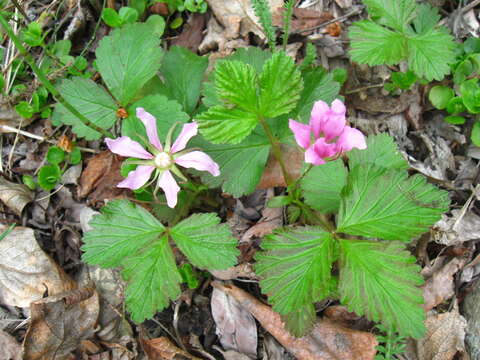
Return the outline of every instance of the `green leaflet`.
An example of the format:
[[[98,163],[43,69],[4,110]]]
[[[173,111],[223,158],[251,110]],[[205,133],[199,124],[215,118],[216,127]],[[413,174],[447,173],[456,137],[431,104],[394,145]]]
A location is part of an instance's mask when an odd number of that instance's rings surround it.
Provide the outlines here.
[[[224,269],[234,265],[237,261],[236,259],[240,252],[235,248],[237,244],[237,240],[233,238],[231,232],[226,224],[219,225],[220,219],[216,214],[210,213],[208,214],[195,214],[184,220],[178,224],[172,229],[171,236],[179,248],[188,258],[192,264],[201,269]]]
[[[286,327],[291,334],[296,337],[301,337],[308,333],[313,327],[317,319],[316,315],[315,308],[312,303],[298,308],[293,311],[286,314],[281,315],[282,320],[286,323]]]
[[[127,105],[136,95],[145,83],[153,77],[159,69],[162,56],[162,51],[160,47],[160,38],[152,33],[151,29],[146,23],[137,23],[133,24],[126,24],[122,28],[114,30],[112,34],[102,39],[96,51],[97,60],[97,65],[104,81],[112,93],[122,106]]]
[[[336,245],[331,234],[315,227],[300,227],[298,228],[287,228],[276,231],[272,234],[265,237],[262,243],[262,248],[267,252],[257,253],[255,271],[261,278],[260,284],[263,292],[269,296],[269,300],[273,305],[274,310],[282,314],[290,313],[300,308],[321,300],[330,294],[331,286],[331,274],[332,264],[336,259]]]
[[[346,185],[342,193],[342,200],[338,217],[338,226],[337,231],[354,235],[392,240],[410,241],[412,237],[419,235],[428,230],[430,226],[440,219],[442,213],[448,210],[449,201],[447,192],[438,189],[434,186],[427,183],[424,177],[416,175],[409,178],[405,171],[391,170],[369,164],[367,165],[359,165],[350,171]]]
[[[104,129],[108,129],[112,127],[116,120],[116,111],[117,107],[114,101],[106,91],[91,80],[78,77],[74,77],[71,79],[63,79],[57,88],[63,98],[67,101],[84,116],[97,126]],[[64,124],[71,125],[74,133],[88,140],[93,140],[101,138],[101,134],[95,130],[85,125],[62,105],[57,102],[52,117],[52,124],[57,125]]]
[[[405,249],[403,245],[397,242],[375,242],[360,240],[340,240],[340,272],[339,289],[342,303],[347,305],[349,310],[361,315],[366,315],[368,319],[376,322],[380,321],[389,328],[398,332],[402,335],[419,338],[424,335],[425,329],[423,322],[425,318],[424,309],[419,305],[423,303],[422,290],[417,287],[423,283],[419,266],[415,264],[415,259]]]
[[[386,134],[380,134],[376,135],[372,135],[367,138],[367,148],[364,150],[353,149],[348,153],[349,161],[349,167],[352,169],[359,165],[364,166],[368,164],[371,164],[390,169],[407,170],[409,166],[407,161],[403,157],[398,150],[397,146],[394,142],[392,137]]]
[[[368,11],[372,18],[380,23],[398,31],[402,31],[414,18],[417,6],[415,0],[364,0],[364,4],[368,7]]]
[[[342,188],[346,185],[347,171],[342,160],[338,158],[338,160],[329,162],[320,166],[314,166],[301,181],[301,187],[305,201],[312,208],[322,213],[330,213],[337,212],[340,206],[341,197],[340,196]]]

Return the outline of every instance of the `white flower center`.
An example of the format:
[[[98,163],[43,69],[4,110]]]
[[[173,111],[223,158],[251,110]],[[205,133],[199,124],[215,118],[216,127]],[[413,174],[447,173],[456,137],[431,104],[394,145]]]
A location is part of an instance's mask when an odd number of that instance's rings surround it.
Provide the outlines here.
[[[172,165],[172,160],[169,154],[165,152],[158,153],[155,157],[154,161],[156,166],[160,168],[167,168]]]

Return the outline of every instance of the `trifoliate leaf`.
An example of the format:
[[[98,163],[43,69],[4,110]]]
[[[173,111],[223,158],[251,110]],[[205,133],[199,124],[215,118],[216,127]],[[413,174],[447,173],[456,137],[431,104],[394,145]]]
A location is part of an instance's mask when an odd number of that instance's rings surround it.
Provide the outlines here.
[[[128,24],[119,29],[114,30],[111,35],[105,37],[101,40],[96,52],[97,59],[96,63],[102,77],[113,95],[120,103],[123,106],[127,105],[135,96],[145,83],[153,77],[159,69],[162,56],[162,51],[160,47],[160,38],[153,33],[148,25],[143,23],[137,23],[133,24]]]
[[[227,106],[233,105],[247,112],[253,113],[257,113],[257,76],[253,67],[239,61],[221,61],[216,64],[215,71],[215,84],[218,97],[224,101],[225,101]]]
[[[256,188],[264,171],[265,165],[267,161],[271,146],[264,133],[256,131],[240,143],[236,145],[215,145],[208,142],[199,137],[192,140],[192,146],[200,147],[204,151],[220,166],[220,176],[214,177],[204,171],[201,174],[203,182],[212,187],[217,187],[221,186],[223,191],[237,197],[252,193]]]
[[[372,18],[380,23],[398,31],[402,31],[412,20],[414,18],[417,5],[415,0],[364,0],[364,4],[368,7],[368,11]]]
[[[260,107],[259,111],[265,118],[273,118],[289,112],[294,109],[297,103],[300,98],[300,94],[303,88],[303,83],[301,75],[292,58],[284,52],[276,52],[270,59],[266,61],[259,79],[260,87],[260,96],[259,101]]]
[[[140,324],[144,319],[152,318],[156,312],[168,306],[170,300],[175,300],[181,293],[180,284],[182,280],[175,263],[175,259],[166,236],[163,236],[154,243],[149,244],[143,251],[137,252],[135,256],[130,256],[125,260],[122,275],[128,284],[125,293],[125,300],[127,309],[131,314],[131,319]]]
[[[307,123],[309,121],[311,112],[313,105],[316,101],[322,100],[328,104],[337,98],[340,90],[340,86],[339,83],[333,80],[333,75],[329,73],[321,67],[316,67],[314,68],[308,69],[302,72],[304,87],[302,91],[296,108],[291,115],[291,117],[296,118],[303,122]]]
[[[95,264],[105,267],[111,267],[120,266],[126,257],[134,256],[138,252],[142,250],[146,245],[155,241],[163,233],[165,229],[163,225],[145,209],[126,200],[112,200],[102,210],[101,214],[94,217],[89,223],[92,228],[90,231],[86,232],[83,238],[84,244],[82,247],[83,253],[82,260],[90,264]]]
[[[369,20],[355,22],[349,29],[349,35],[351,42],[351,47],[350,54],[353,61],[370,65],[379,65],[384,64],[391,65],[396,64],[406,57],[406,39],[402,34],[392,31]]]
[[[338,159],[319,166],[314,166],[301,181],[301,187],[305,201],[312,208],[322,213],[330,213],[337,212],[339,208],[341,199],[340,195],[342,188],[346,185],[347,171],[342,160]]]
[[[408,42],[408,64],[410,69],[414,71],[416,75],[429,81],[436,80],[442,80],[444,76],[450,72],[450,68],[449,64],[455,62],[455,56],[453,51],[455,46],[452,36],[442,27],[437,29],[432,29],[425,33],[409,37]]]
[[[420,274],[420,268],[415,263],[415,259],[405,249],[403,245],[397,242],[374,242],[362,240],[340,240],[340,272],[339,289],[342,303],[347,305],[348,309],[360,315],[365,315],[368,319],[376,322],[380,321],[389,328],[400,333],[401,335],[419,338],[424,335],[425,329],[423,322],[425,318],[424,309],[419,305],[423,303],[422,291],[417,287],[423,283],[423,279]]]
[[[128,118],[122,121],[122,135],[127,136],[145,145],[144,143],[147,138],[146,130],[143,124],[136,116],[136,109],[141,107],[154,116],[157,120],[158,135],[162,143],[164,143],[169,130],[175,123],[179,123],[174,134],[173,139],[180,133],[183,124],[189,120],[189,116],[183,111],[181,106],[177,101],[168,99],[164,96],[158,95],[151,95],[145,97],[131,105],[128,109]]]
[[[97,126],[103,129],[108,129],[112,127],[116,120],[116,111],[117,107],[114,101],[106,91],[91,80],[78,77],[70,79],[64,79],[57,88],[63,98],[67,101],[78,111]],[[57,102],[52,117],[52,123],[56,125],[64,124],[73,126],[73,131],[77,136],[86,138],[86,140],[93,140],[101,138],[101,134],[92,128],[88,127],[62,105]]]
[[[278,230],[271,235],[266,236],[261,245],[265,252],[257,253],[255,266],[256,272],[262,279],[260,283],[263,292],[269,296],[269,300],[273,305],[274,310],[284,314],[295,311],[299,308],[324,299],[330,292],[330,284],[332,264],[336,258],[336,244],[331,234],[315,227],[301,227],[299,228]]]
[[[178,101],[182,106],[184,111],[189,114],[192,114],[196,107],[199,99],[201,86],[205,71],[208,65],[208,58],[199,56],[184,48],[177,46],[173,46],[165,53],[160,70],[165,85],[163,88],[167,97]]]
[[[178,247],[187,257],[192,264],[199,268],[212,270],[225,269],[236,264],[239,251],[236,249],[237,241],[233,236],[227,224],[220,224],[220,220],[217,215],[213,213],[208,214],[195,214],[175,225],[170,234]]]
[[[196,117],[199,126],[200,132],[206,139],[215,144],[223,143],[238,144],[251,133],[258,123],[257,115],[243,110],[239,108],[230,109],[222,106],[214,106]]]
[[[285,322],[287,330],[289,331],[289,333],[296,337],[301,337],[308,333],[313,327],[317,319],[316,315],[315,308],[312,303],[298,308],[293,311],[286,314],[281,315],[282,320]]]
[[[376,135],[372,135],[367,138],[367,148],[364,150],[354,149],[348,153],[349,161],[349,167],[352,169],[358,165],[363,166],[371,164],[390,169],[406,170],[409,166],[407,161],[403,157],[398,150],[398,148],[392,137],[386,134],[380,134]]]
[[[422,234],[432,225],[440,219],[442,213],[448,210],[449,201],[447,192],[439,189],[426,182],[425,178],[420,175],[416,175],[409,178],[405,171],[391,170],[369,164],[357,166],[350,171],[346,185],[342,192],[342,201],[340,206],[337,231],[354,235],[392,240],[410,241],[412,237]]]

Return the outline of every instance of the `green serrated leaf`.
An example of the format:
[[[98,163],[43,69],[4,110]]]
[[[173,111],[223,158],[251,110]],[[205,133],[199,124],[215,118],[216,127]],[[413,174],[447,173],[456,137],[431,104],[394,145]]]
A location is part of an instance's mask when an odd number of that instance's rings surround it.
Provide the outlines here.
[[[351,41],[351,47],[350,54],[353,61],[370,65],[379,65],[383,64],[392,65],[397,64],[406,57],[406,38],[401,34],[390,30],[369,20],[355,22],[349,29],[349,37]]]
[[[144,143],[147,138],[146,130],[143,124],[136,116],[136,109],[142,107],[157,119],[157,132],[162,143],[164,143],[169,129],[176,123],[178,123],[174,137],[179,134],[182,128],[181,125],[189,120],[189,116],[182,111],[182,107],[177,101],[168,99],[164,96],[158,95],[151,95],[145,97],[131,105],[128,109],[129,118],[122,120],[122,135],[127,136],[145,145]]]
[[[311,304],[324,298],[330,293],[330,283],[332,264],[336,258],[336,244],[331,234],[315,227],[301,227],[297,228],[287,228],[276,231],[272,234],[265,237],[262,243],[262,247],[265,251],[256,255],[255,271],[263,279],[259,282],[263,293],[267,294],[274,310],[282,314],[286,314],[294,311],[301,307]]]
[[[306,305],[286,314],[281,315],[282,320],[285,322],[287,330],[294,336],[299,338],[311,331],[317,319],[315,308],[312,303]]]
[[[173,46],[165,53],[160,70],[165,85],[164,87],[165,95],[169,98],[178,101],[182,106],[184,111],[189,114],[193,113],[197,105],[200,94],[201,85],[205,71],[208,65],[208,58],[199,56],[185,48],[177,46]]]
[[[78,77],[70,79],[64,79],[57,88],[62,96],[67,101],[83,115],[93,123],[99,127],[104,129],[108,129],[112,127],[116,120],[116,111],[117,107],[114,101],[106,91],[91,80]],[[89,140],[99,139],[102,135],[95,130],[85,125],[62,105],[57,102],[52,117],[52,124],[59,125],[62,123],[73,126],[73,130],[79,137],[83,137]]]
[[[146,210],[142,207],[134,204],[127,200],[114,200],[109,202],[102,210],[100,215],[96,215],[89,223],[93,230],[86,232],[83,238],[84,244],[82,247],[83,253],[82,260],[90,264],[97,264],[103,267],[113,267],[122,265],[122,261],[126,258],[135,254],[149,244],[155,241],[165,230],[164,226]]]
[[[253,67],[239,61],[220,61],[215,68],[215,84],[218,97],[226,102],[227,106],[234,105],[243,110],[255,114],[257,111],[257,76]]]
[[[341,199],[340,195],[342,188],[346,185],[347,171],[342,160],[338,159],[319,166],[313,167],[302,180],[300,184],[305,201],[312,208],[322,213],[330,213],[337,212],[339,208]]]
[[[119,29],[114,30],[112,34],[102,39],[96,51],[97,58],[96,63],[103,79],[112,93],[122,106],[127,105],[135,96],[145,83],[153,77],[159,69],[162,56],[162,51],[159,45],[160,41],[159,37],[153,34],[149,26],[143,23],[136,23],[134,24],[128,24]]]
[[[226,224],[220,224],[220,220],[217,215],[213,213],[207,214],[195,214],[175,225],[170,233],[172,238],[181,251],[184,253],[192,264],[199,268],[212,270],[225,269],[236,264],[239,252],[236,248],[237,244],[237,240],[232,236],[231,232]]]
[[[182,280],[175,263],[175,258],[169,245],[167,236],[163,236],[157,241],[151,244],[135,256],[130,256],[124,262],[124,268],[121,274],[128,283],[125,295],[125,301],[127,306],[127,310],[131,312],[131,317],[133,321],[140,323],[145,319],[152,318],[155,313],[169,305],[169,300],[175,300],[181,293],[180,284]]]
[[[203,182],[212,187],[217,187],[221,186],[223,191],[237,197],[252,193],[256,188],[264,171],[265,165],[267,161],[271,146],[265,135],[255,131],[238,145],[214,145],[198,137],[192,141],[193,146],[199,147],[209,155],[220,167],[220,176],[214,177],[204,171],[201,175]]]
[[[419,265],[415,265],[415,259],[405,249],[403,245],[397,242],[375,242],[360,240],[340,240],[340,274],[339,289],[342,303],[359,315],[366,315],[368,319],[376,322],[380,321],[388,328],[398,331],[401,335],[419,338],[424,335],[425,329],[423,322],[426,314],[421,306],[423,302],[422,290],[417,287],[423,283]]]
[[[455,61],[453,37],[449,34],[445,28],[439,28],[437,29],[432,29],[427,32],[409,37],[408,42],[408,64],[410,69],[414,71],[416,75],[429,81],[436,80],[442,80],[444,76],[450,73],[450,64]]]
[[[380,23],[398,31],[402,31],[414,18],[417,5],[415,0],[364,0],[364,4],[367,6],[370,16]]]
[[[354,149],[348,153],[349,159],[349,165],[351,169],[355,168],[357,166],[364,166],[368,164],[371,164],[390,169],[406,170],[409,166],[408,162],[403,157],[398,150],[398,148],[392,137],[387,134],[380,134],[376,135],[372,135],[367,137],[367,148],[364,150]]]
[[[199,126],[200,132],[206,139],[215,144],[223,143],[238,144],[249,135],[250,135],[258,123],[258,119],[256,115],[238,108],[229,109],[222,106],[214,106],[196,117]]]
[[[412,237],[422,234],[432,225],[440,219],[442,213],[448,210],[449,200],[447,192],[439,189],[432,185],[427,183],[423,176],[417,175],[408,178],[406,171],[392,170],[370,164],[357,166],[349,173],[347,184],[342,193],[342,202],[340,206],[337,231],[354,235],[392,240],[410,241]]]
[[[292,58],[282,51],[276,53],[268,60],[264,64],[262,73],[259,78],[260,89],[259,100],[259,110],[262,115],[267,118],[273,118],[289,112],[294,109],[297,103],[300,98],[300,94],[303,88],[303,83],[301,75]]]
[[[440,20],[440,16],[437,8],[433,8],[430,4],[419,4],[417,12],[415,17],[413,23],[415,30],[418,34],[422,34],[426,33],[435,28]]]
[[[258,75],[261,73],[265,62],[272,57],[272,53],[266,50],[262,50],[261,48],[252,46],[247,48],[241,48],[236,50],[235,53],[225,58],[225,60],[238,61],[242,62],[253,67]]]

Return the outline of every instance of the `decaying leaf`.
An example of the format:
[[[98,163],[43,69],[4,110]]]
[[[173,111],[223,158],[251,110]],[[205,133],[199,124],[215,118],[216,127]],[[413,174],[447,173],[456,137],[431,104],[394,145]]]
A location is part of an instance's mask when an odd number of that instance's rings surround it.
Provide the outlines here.
[[[233,350],[246,355],[253,359],[257,357],[256,351],[257,347],[257,329],[254,317],[246,310],[232,297],[220,290],[214,288],[211,299],[211,305],[212,315],[216,325],[216,332],[224,349],[227,350]]]
[[[449,299],[455,294],[454,279],[454,275],[465,266],[467,259],[461,258],[455,258],[446,264],[438,271],[434,272],[432,276],[423,284],[425,302],[423,306],[427,312],[436,306]]]
[[[21,353],[21,346],[15,339],[15,338],[10,335],[2,330],[0,330],[0,360],[22,360]]]
[[[31,302],[41,299],[45,294],[52,295],[58,294],[73,289],[76,285],[53,260],[41,249],[36,240],[32,229],[24,227],[17,227],[0,242],[0,301],[4,304],[21,307],[29,307]],[[6,229],[4,225],[0,225],[0,232]]]
[[[283,176],[282,170],[279,163],[276,160],[272,154],[267,161],[266,169],[263,174],[260,182],[257,187],[260,189],[264,189],[272,187],[283,187],[287,186]],[[301,170],[304,163],[304,154],[297,146],[289,145],[285,145],[281,145],[282,154],[285,164],[287,164],[287,171],[292,179],[297,179],[301,174]]]
[[[450,216],[446,215],[442,215],[442,219],[435,224],[432,230],[433,236],[437,243],[448,246],[459,244],[471,240],[480,238],[480,217],[471,211],[461,212],[463,211],[455,209],[451,211],[452,215]]]
[[[293,355],[300,360],[336,360],[340,359],[345,360],[373,360],[376,352],[377,340],[373,334],[355,330],[343,327],[336,324],[327,319],[318,321],[311,333],[301,338],[295,338],[286,330],[279,314],[273,311],[270,307],[244,291],[232,285],[228,285],[215,281],[212,286],[232,296],[247,310],[256,318],[263,327],[275,337],[277,341],[281,344]]]
[[[99,311],[98,296],[93,288],[81,288],[48,297],[31,303],[31,321],[23,342],[24,360],[34,360],[53,359],[58,360],[67,359],[72,351],[78,347],[81,341],[90,337],[94,334]]]
[[[321,12],[310,9],[304,8],[300,8],[296,7],[293,11],[293,16],[291,22],[291,31],[302,31],[302,35],[308,35],[314,32],[313,30],[307,31],[310,29],[320,25],[327,21],[332,20],[333,18],[332,14],[327,12]],[[283,25],[284,8],[282,8],[274,14],[273,19],[273,23],[275,26],[282,27]]]
[[[254,273],[253,266],[249,263],[244,263],[229,268],[224,270],[211,270],[212,275],[221,280],[230,280],[242,277],[252,279],[257,279],[255,272]]]
[[[33,195],[31,190],[26,186],[22,184],[17,184],[9,181],[2,177],[0,177],[0,200],[17,215],[21,216],[22,211],[27,204],[33,200]]]
[[[456,357],[457,351],[462,355],[466,355],[464,340],[465,340],[465,330],[467,323],[465,319],[459,314],[457,305],[453,310],[449,312],[440,314],[433,314],[427,317],[425,324],[427,328],[427,332],[426,336],[417,342],[417,351],[418,359],[425,360],[440,360],[467,359],[469,357]]]
[[[195,357],[174,345],[168,338],[164,337],[152,339],[151,340],[145,339],[141,340],[144,350],[147,355],[149,360],[170,360],[182,358],[192,360],[202,360],[197,357]]]

